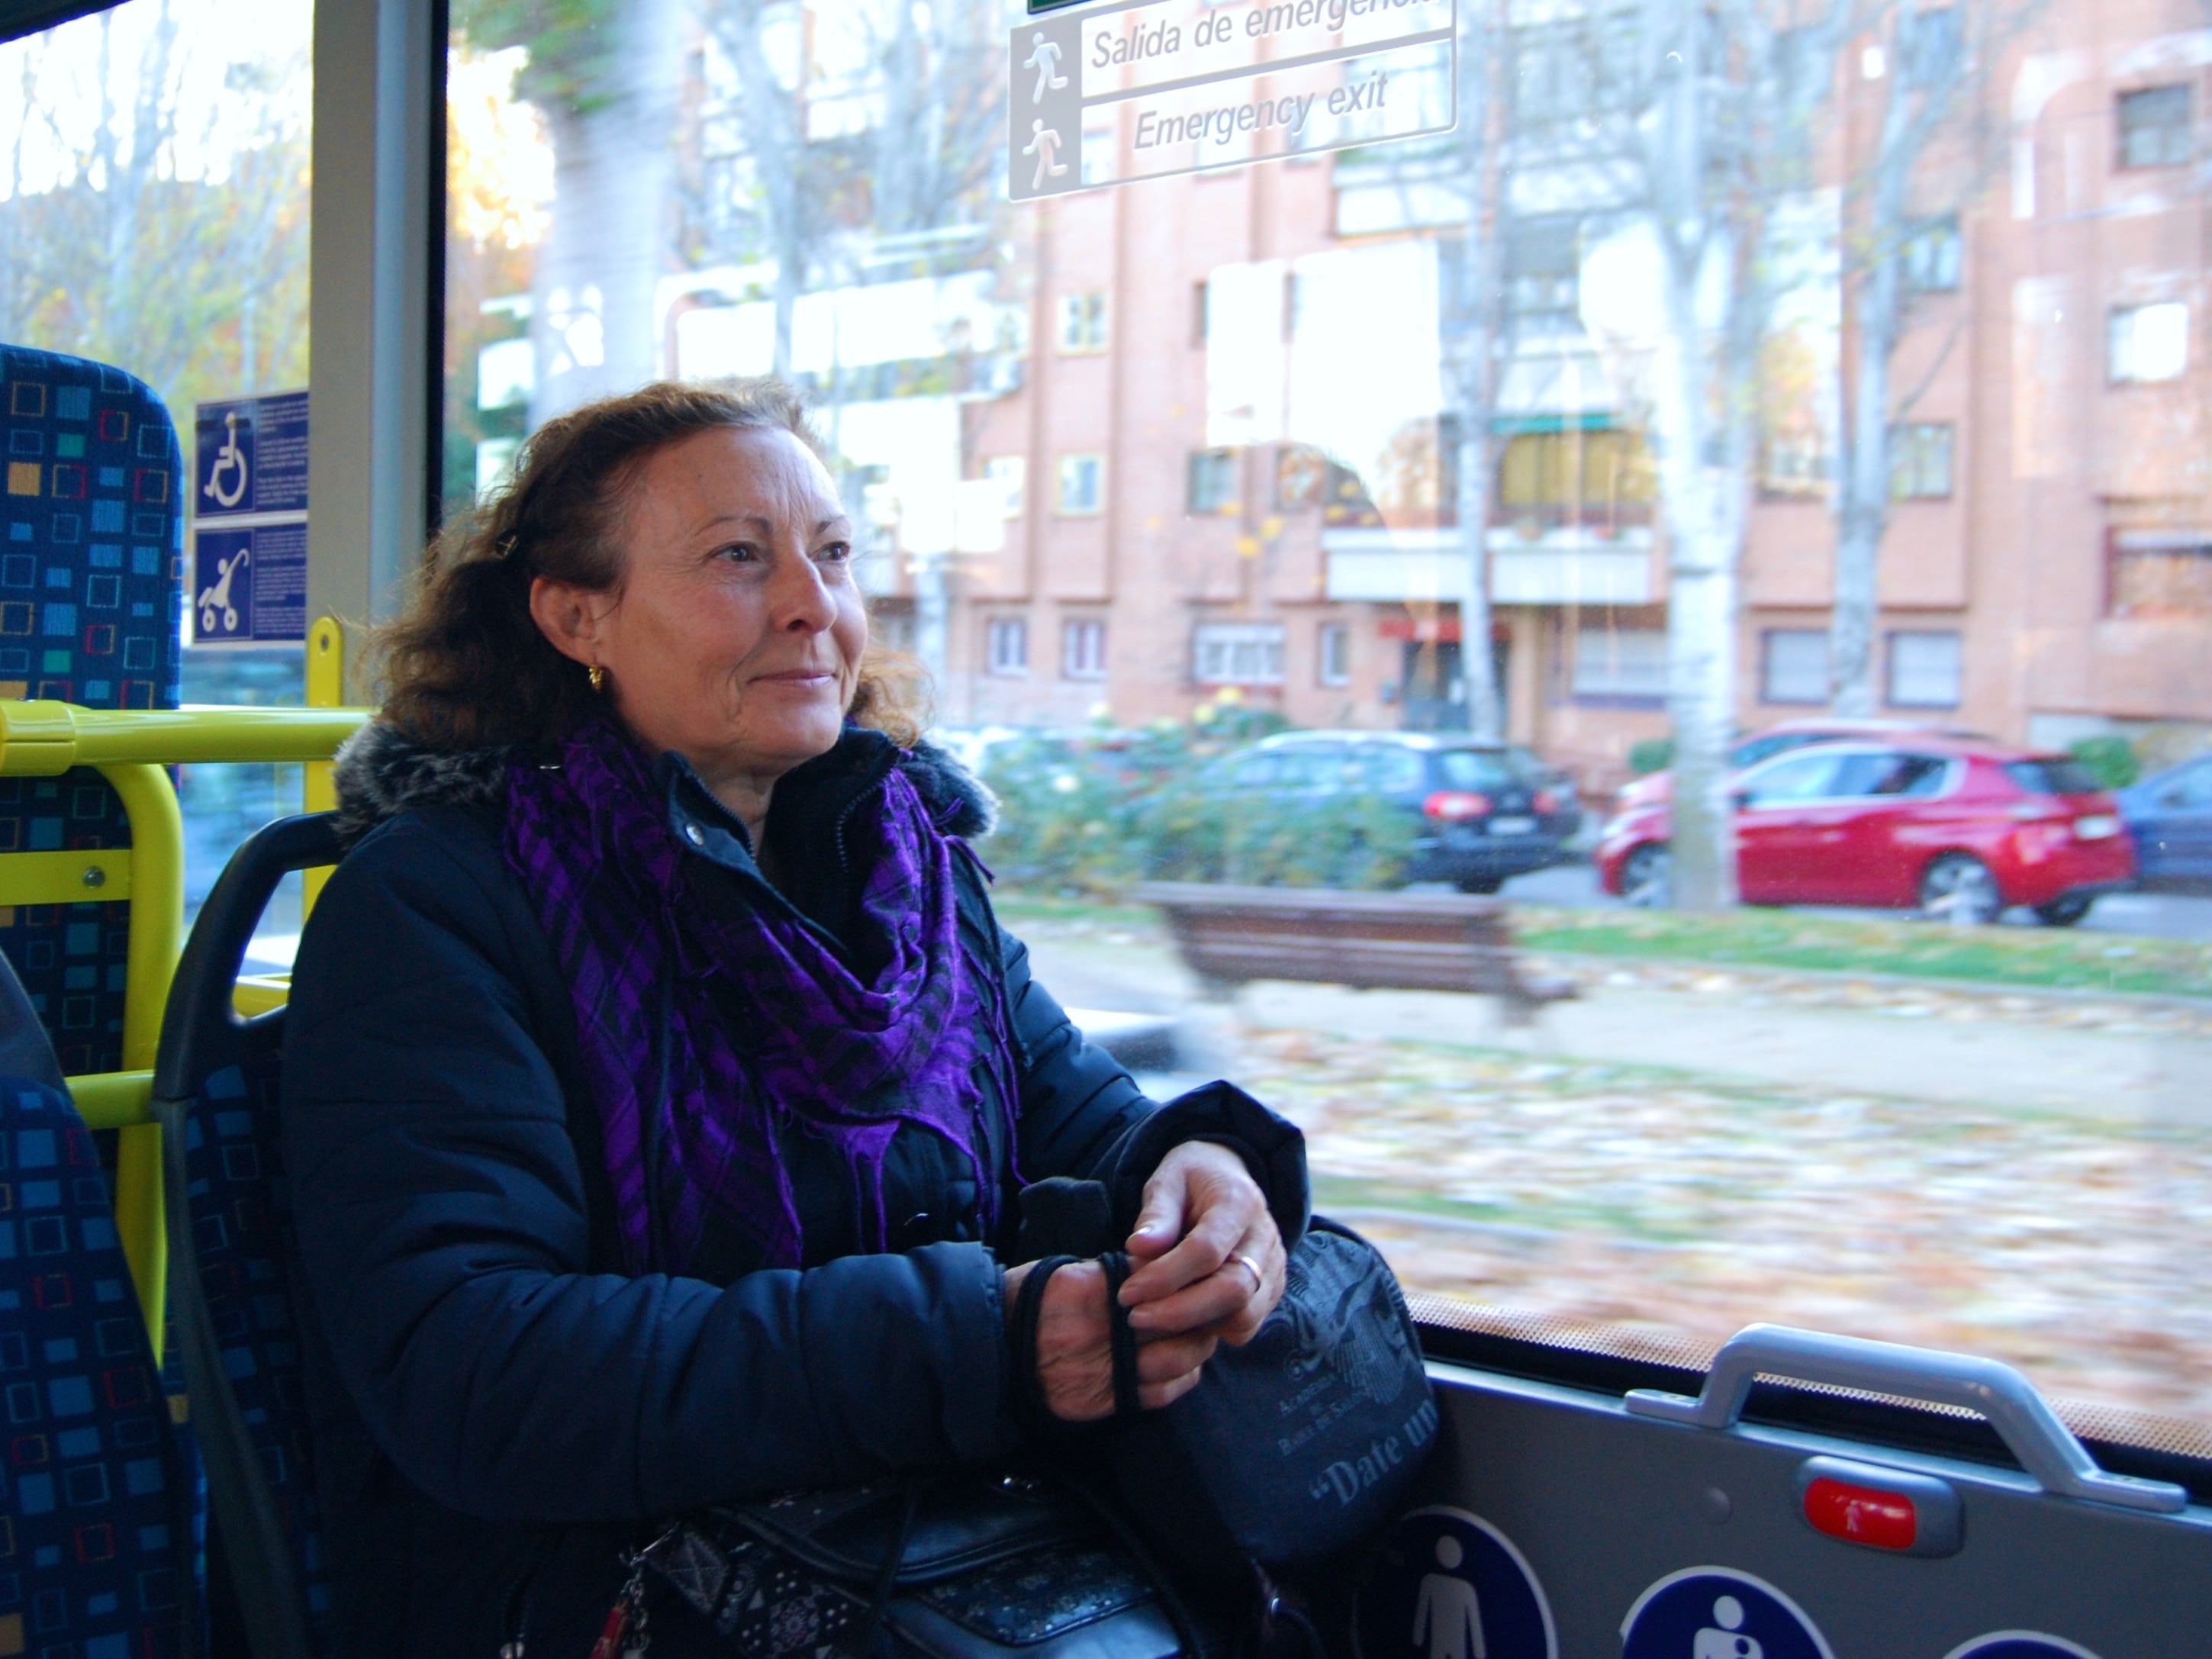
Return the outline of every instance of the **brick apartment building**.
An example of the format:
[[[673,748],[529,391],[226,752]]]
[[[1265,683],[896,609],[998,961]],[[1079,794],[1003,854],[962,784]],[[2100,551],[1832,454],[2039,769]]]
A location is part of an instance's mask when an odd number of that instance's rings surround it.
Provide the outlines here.
[[[1434,341],[1436,242],[1465,229],[1407,159],[1378,149],[1107,187],[1013,210],[1013,262],[994,274],[808,297],[794,363],[841,349],[847,365],[868,359],[869,317],[920,305],[958,349],[951,386],[839,404],[832,441],[888,494],[876,600],[884,627],[940,663],[940,714],[951,724],[1067,725],[1182,716],[1225,689],[1307,726],[1462,724],[1448,427],[1440,444]],[[1948,225],[1914,246],[1911,305],[1893,383],[1919,392],[1898,433],[1897,498],[1880,559],[1877,693],[1881,710],[2051,744],[2115,728],[2192,748],[2212,735],[2212,487],[2209,476],[2205,106],[2212,30],[2177,0],[2054,0],[1981,86],[1999,157]],[[1603,215],[1516,137],[1503,232],[1510,343],[1498,397],[1489,577],[1509,734],[1598,783],[1620,777],[1631,744],[1664,732],[1666,562],[1645,457],[1587,322]],[[1741,592],[1741,721],[1752,727],[1824,706],[1833,532],[1819,407],[1850,352],[1831,221],[1826,335],[1816,325],[1810,431],[1771,435],[1753,514]],[[686,298],[670,313],[671,367],[694,374],[749,366],[742,310]],[[1847,157],[1870,142],[1863,87],[1883,66],[1853,49],[1830,150]],[[874,358],[909,363],[933,348],[886,340]],[[1376,455],[1366,474],[1330,462]]]

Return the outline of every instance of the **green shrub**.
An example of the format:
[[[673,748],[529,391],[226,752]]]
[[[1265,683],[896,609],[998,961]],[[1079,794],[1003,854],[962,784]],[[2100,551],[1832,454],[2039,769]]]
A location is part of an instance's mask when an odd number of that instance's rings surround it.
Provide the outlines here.
[[[1225,787],[1219,759],[1245,744],[1225,740],[1220,728],[1243,729],[1248,710],[1234,710],[1235,718],[1190,727],[1167,721],[1140,731],[1035,734],[995,747],[989,755],[986,780],[1000,799],[1000,825],[982,851],[1006,885],[1039,893],[1111,895],[1141,879],[1166,879],[1257,884],[1372,888],[1401,880],[1417,824],[1409,813],[1371,795],[1345,795],[1315,800],[1237,793]]]
[[[2122,789],[2135,783],[2142,773],[2140,759],[2128,738],[2109,734],[2081,738],[2069,745],[2069,751],[2104,789]]]
[[[1667,769],[1672,764],[1674,744],[1672,738],[1656,738],[1638,740],[1630,747],[1626,758],[1627,768],[1632,775],[1641,776]]]

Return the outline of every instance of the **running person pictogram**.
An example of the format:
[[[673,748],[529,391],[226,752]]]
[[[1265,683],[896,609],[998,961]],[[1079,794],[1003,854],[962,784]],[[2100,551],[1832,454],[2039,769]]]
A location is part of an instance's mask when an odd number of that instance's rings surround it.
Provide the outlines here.
[[[1042,103],[1047,92],[1066,87],[1069,80],[1057,70],[1062,48],[1041,31],[1033,36],[1033,51],[1022,67],[1036,69],[1037,76],[1032,96],[1032,104]]]
[[[1020,151],[1024,156],[1036,155],[1036,162],[1031,190],[1042,190],[1048,176],[1063,176],[1068,170],[1067,165],[1055,159],[1061,140],[1056,130],[1046,127],[1040,118],[1033,120],[1031,142]]]

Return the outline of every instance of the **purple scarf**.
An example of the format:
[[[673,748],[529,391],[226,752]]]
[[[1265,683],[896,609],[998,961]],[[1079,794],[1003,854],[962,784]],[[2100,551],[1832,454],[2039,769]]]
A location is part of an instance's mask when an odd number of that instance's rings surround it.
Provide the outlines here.
[[[504,856],[529,889],[571,992],[585,1068],[600,1121],[625,1259],[631,1271],[686,1272],[709,1215],[722,1218],[757,1243],[764,1266],[798,1267],[803,1231],[779,1136],[794,1125],[836,1146],[851,1174],[866,1249],[886,1248],[881,1171],[899,1125],[915,1124],[959,1148],[972,1164],[986,1226],[995,1219],[997,1180],[990,1161],[978,1062],[988,1069],[1010,1135],[1015,1089],[1001,980],[965,957],[959,938],[951,840],[936,828],[911,783],[896,766],[852,817],[845,850],[864,878],[853,958],[883,966],[864,984],[781,897],[765,895],[739,913],[703,902],[690,889],[685,856],[644,755],[611,721],[593,720],[564,744],[558,769],[519,763],[511,769]],[[730,1030],[710,991],[717,975],[739,986],[746,1015]]]

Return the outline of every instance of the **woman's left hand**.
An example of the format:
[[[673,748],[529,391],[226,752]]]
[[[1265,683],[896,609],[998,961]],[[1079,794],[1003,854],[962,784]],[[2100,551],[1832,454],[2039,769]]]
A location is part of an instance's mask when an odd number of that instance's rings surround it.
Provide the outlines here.
[[[1217,1143],[1193,1141],[1176,1146],[1162,1161],[1146,1187],[1138,1224],[1126,1244],[1133,1266],[1119,1297],[1140,1340],[1203,1331],[1236,1346],[1248,1341],[1274,1307],[1282,1292],[1285,1260],[1279,1233],[1257,1183],[1237,1153]]]

